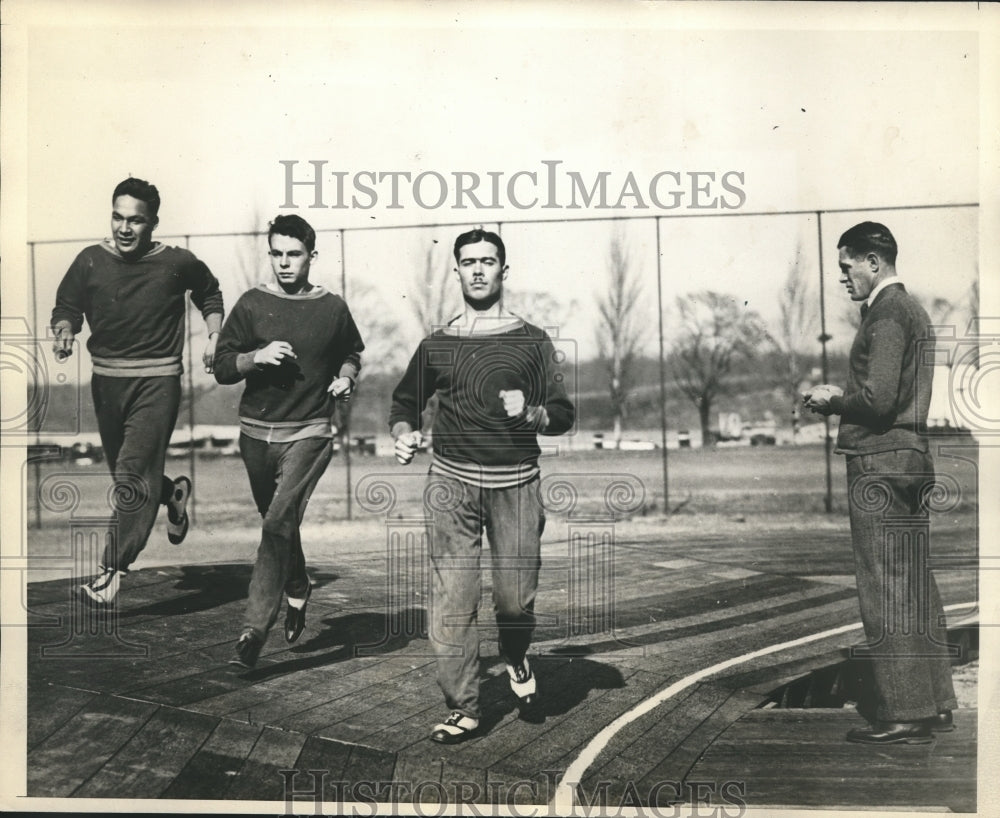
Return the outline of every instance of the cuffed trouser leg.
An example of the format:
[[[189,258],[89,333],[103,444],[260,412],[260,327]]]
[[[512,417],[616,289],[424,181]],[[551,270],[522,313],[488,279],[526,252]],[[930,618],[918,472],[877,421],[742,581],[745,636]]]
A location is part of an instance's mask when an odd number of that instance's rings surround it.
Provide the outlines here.
[[[283,592],[298,599],[304,597],[309,582],[300,537],[300,527],[310,496],[332,457],[332,440],[324,438],[313,438],[285,443],[269,443],[240,435],[240,448],[258,510],[263,517],[262,534],[248,592],[245,626],[265,638],[277,618]]]
[[[875,678],[878,706],[875,718],[886,721],[915,721],[957,707],[946,645],[943,610],[937,586],[927,563],[929,555],[929,528],[927,512],[920,499],[934,480],[933,462],[929,454],[911,449],[848,457],[847,468],[850,517],[860,608]]]
[[[431,475],[425,496],[431,523],[428,533],[431,565],[431,594],[429,604],[429,638],[436,656],[437,680],[449,709],[476,719],[480,718],[479,695],[479,653],[478,608],[481,592],[480,563],[483,522],[480,491],[460,481],[438,475]]]
[[[103,565],[125,571],[134,562],[146,545],[168,482],[163,474],[167,446],[176,421],[180,399],[180,380],[178,376],[131,378],[108,377],[94,374],[92,378],[92,394],[103,448],[115,481],[114,504],[117,520],[117,536],[110,540],[104,552]]]
[[[545,522],[538,492],[540,480],[536,479],[519,487],[485,490],[486,531],[490,544],[492,559],[493,598],[496,612],[500,650],[506,662],[511,665],[519,665],[528,651],[535,623],[534,608],[540,565],[540,536]]]

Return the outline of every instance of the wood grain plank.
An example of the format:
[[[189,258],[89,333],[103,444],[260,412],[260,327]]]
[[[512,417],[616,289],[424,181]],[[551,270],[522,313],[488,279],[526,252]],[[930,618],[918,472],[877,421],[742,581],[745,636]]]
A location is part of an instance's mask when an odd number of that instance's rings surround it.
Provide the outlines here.
[[[243,767],[263,729],[263,727],[222,718],[210,736],[163,792],[161,797],[171,799],[201,799],[214,800],[220,798]]]
[[[356,786],[360,782],[374,782],[370,789],[374,795],[386,785],[393,781],[393,775],[396,762],[396,753],[382,750],[362,745],[353,745],[349,756],[340,774],[342,779]]]
[[[30,751],[92,702],[100,694],[87,690],[80,690],[50,683],[36,684],[28,685],[28,697],[26,713],[27,746]]]
[[[27,765],[28,795],[36,797],[67,797],[99,770],[152,716],[158,709],[157,705],[109,696],[101,695],[87,705],[28,753]]]
[[[223,797],[236,800],[254,800],[285,801],[285,777],[280,774],[279,770],[295,770],[297,760],[307,737],[300,734],[287,732],[264,726],[250,754],[238,774],[233,779]],[[310,785],[310,781],[299,782],[296,786],[306,790]]]
[[[305,741],[294,765],[299,774],[296,778],[295,789],[300,790],[318,789],[322,778],[322,797],[327,809],[335,813],[343,811],[336,806],[343,802],[351,800],[350,785],[343,774],[353,748],[350,744],[327,739],[310,736]]]
[[[411,747],[396,753],[396,762],[393,773],[393,783],[401,786],[401,792],[412,793],[422,782],[430,782],[441,783],[443,759],[425,747]]]
[[[92,798],[115,797],[158,798],[177,776],[215,728],[218,720],[212,717],[170,708],[160,708],[100,770],[74,792],[74,796]]]

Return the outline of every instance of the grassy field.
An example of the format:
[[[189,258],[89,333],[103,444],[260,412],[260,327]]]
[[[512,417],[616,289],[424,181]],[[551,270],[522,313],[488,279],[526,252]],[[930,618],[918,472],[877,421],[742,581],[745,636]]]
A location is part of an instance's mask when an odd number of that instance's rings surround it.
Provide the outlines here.
[[[762,522],[773,515],[823,513],[826,484],[823,446],[796,447],[753,447],[671,451],[668,460],[669,493],[667,507],[674,517],[706,515],[759,517]],[[625,517],[658,517],[664,514],[661,452],[576,451],[541,460],[545,485],[569,485],[576,498],[572,513],[609,513],[604,498],[611,483],[625,485]],[[419,510],[426,479],[428,456],[420,456],[408,467],[399,467],[391,457],[352,457],[350,514],[358,519],[375,514],[409,514]],[[196,517],[210,518],[214,526],[257,524],[244,466],[238,457],[203,457],[195,462]],[[51,511],[52,495],[60,483],[70,484],[81,498],[75,514],[106,515],[109,480],[105,464],[83,466],[61,463],[29,467],[25,478],[28,525],[35,523],[34,500],[41,480],[43,502],[40,509],[42,526],[65,524],[66,511]],[[951,448],[936,457],[936,468],[949,487],[960,492],[954,513],[964,515],[977,509],[978,470],[975,448]],[[347,470],[343,457],[335,457],[314,493],[307,516],[310,522],[345,519],[348,513]],[[846,513],[845,458],[834,455],[831,465],[834,511]],[[188,459],[169,459],[167,470],[171,476],[190,472]],[[554,513],[571,511],[555,487],[550,499]],[[396,498],[392,509],[384,508],[386,490]]]

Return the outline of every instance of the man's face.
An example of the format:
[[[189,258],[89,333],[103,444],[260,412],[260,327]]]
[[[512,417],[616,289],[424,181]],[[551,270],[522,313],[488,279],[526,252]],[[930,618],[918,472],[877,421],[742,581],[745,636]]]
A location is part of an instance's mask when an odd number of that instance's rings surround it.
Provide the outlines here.
[[[461,284],[463,296],[467,303],[478,308],[487,308],[499,300],[508,268],[500,264],[498,249],[492,242],[482,241],[464,245],[459,249],[459,256],[457,262],[457,272]]]
[[[872,254],[856,256],[846,247],[840,247],[839,252],[840,282],[845,285],[852,300],[856,302],[865,301],[875,287],[878,270],[877,258]]]
[[[272,269],[279,284],[286,292],[292,293],[300,291],[309,283],[308,279],[311,262],[316,257],[316,251],[309,252],[303,242],[296,238],[280,234],[274,234],[270,240],[270,258]]]
[[[117,249],[122,256],[128,258],[138,258],[145,254],[152,245],[152,233],[158,222],[157,218],[151,215],[148,203],[128,195],[121,195],[114,200],[111,221],[112,238]]]

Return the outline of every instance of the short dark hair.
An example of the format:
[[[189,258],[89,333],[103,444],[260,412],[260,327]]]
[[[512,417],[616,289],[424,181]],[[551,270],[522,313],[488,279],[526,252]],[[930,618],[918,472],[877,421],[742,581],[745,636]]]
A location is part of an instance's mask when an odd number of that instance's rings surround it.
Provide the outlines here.
[[[130,177],[121,182],[115,187],[112,197],[112,205],[119,196],[126,195],[147,203],[153,217],[157,216],[160,205],[160,197],[156,187],[143,179]]]
[[[268,238],[269,247],[273,235],[283,235],[300,240],[305,246],[308,252],[312,253],[315,248],[316,236],[315,231],[305,219],[295,214],[277,215],[269,225]]]
[[[896,241],[887,227],[879,223],[867,221],[854,226],[842,234],[837,245],[838,249],[844,247],[855,257],[874,253],[888,263],[894,265],[896,260],[898,249]]]
[[[499,235],[493,232],[484,230],[480,228],[475,229],[459,235],[455,242],[453,251],[456,262],[458,261],[460,248],[466,245],[485,241],[494,244],[497,249],[499,263],[502,268],[505,264],[506,252],[504,244]]]

